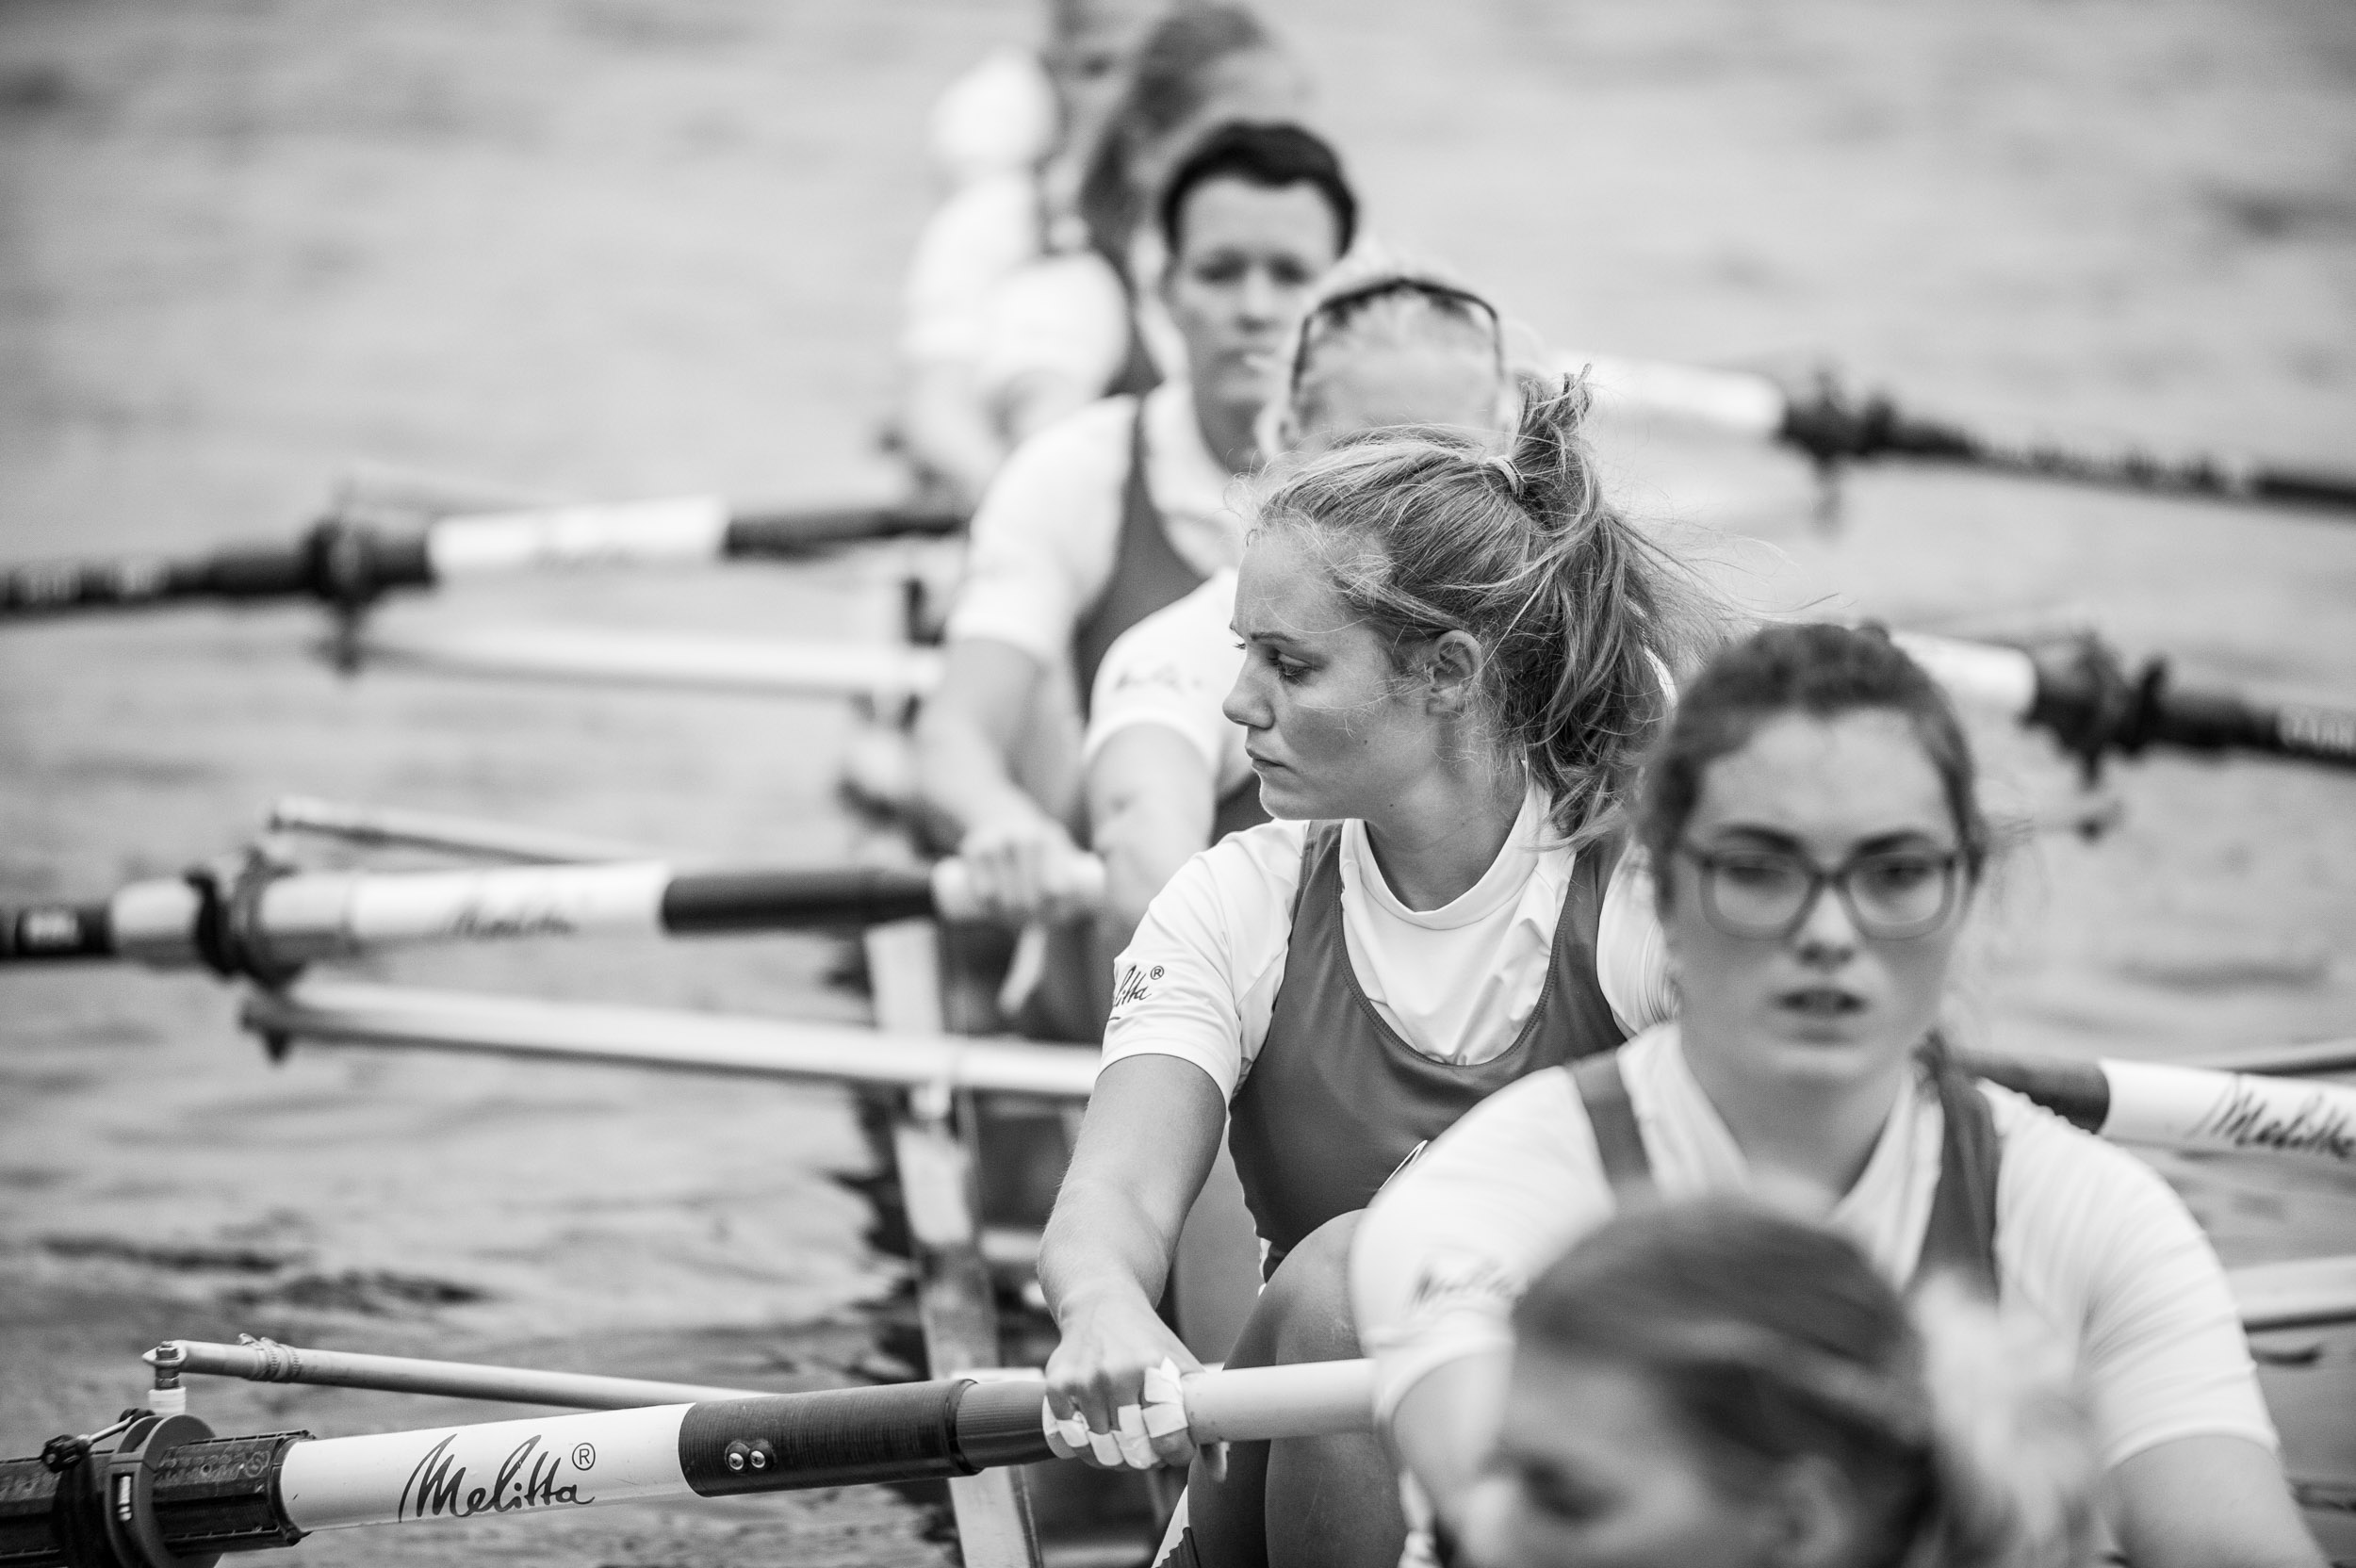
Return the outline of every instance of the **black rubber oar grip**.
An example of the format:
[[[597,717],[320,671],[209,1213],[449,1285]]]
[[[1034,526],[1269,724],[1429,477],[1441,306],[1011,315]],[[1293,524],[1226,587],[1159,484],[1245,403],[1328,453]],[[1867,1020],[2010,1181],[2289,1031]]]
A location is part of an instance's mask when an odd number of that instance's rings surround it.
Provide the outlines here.
[[[2088,1132],[2100,1132],[2110,1113],[2111,1093],[2108,1077],[2098,1063],[2052,1060],[2032,1061],[1970,1053],[1956,1053],[1955,1063],[1965,1072],[2016,1091]]]
[[[277,1472],[286,1450],[308,1433],[288,1433],[202,1439],[172,1449],[156,1462],[154,1483],[154,1511],[164,1540],[177,1556],[241,1552],[293,1544],[303,1536],[280,1514],[277,1494]]]
[[[2356,510],[2356,478],[2313,471],[2267,467],[2257,471],[2250,479],[2250,492],[2259,498],[2289,503],[2341,510]]]
[[[2162,687],[2156,693],[2145,721],[2150,741],[2200,750],[2237,750],[2345,766],[2356,766],[2356,712],[2300,704],[2259,704],[2232,694]]]
[[[788,1398],[765,1397],[707,1402],[690,1407],[679,1433],[679,1462],[683,1478],[695,1494],[708,1496],[946,1478],[974,1473],[976,1466],[961,1456],[957,1440],[957,1409],[970,1382],[951,1380],[816,1392]]]
[[[808,926],[815,928],[859,927],[932,915],[935,906],[930,880],[924,873],[875,867],[737,873],[680,874],[665,888],[661,904],[661,921],[665,931],[678,934]]]
[[[730,518],[722,536],[724,556],[795,556],[859,542],[906,536],[947,536],[962,530],[965,518],[955,513],[873,506],[809,509],[800,511],[739,514]]]
[[[113,957],[114,942],[108,907],[106,904],[0,907],[0,962]]]
[[[66,1561],[65,1544],[59,1539],[56,1497],[63,1478],[37,1457],[0,1461],[0,1564],[9,1568],[61,1568]]]

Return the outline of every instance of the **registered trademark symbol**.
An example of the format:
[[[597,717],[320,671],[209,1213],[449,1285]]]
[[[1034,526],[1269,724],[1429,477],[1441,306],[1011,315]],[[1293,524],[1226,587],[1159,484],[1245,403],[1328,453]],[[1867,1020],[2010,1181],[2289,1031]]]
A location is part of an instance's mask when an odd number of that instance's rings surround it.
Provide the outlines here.
[[[596,1460],[596,1453],[593,1446],[587,1443],[581,1443],[576,1446],[572,1453],[572,1462],[578,1470],[585,1471],[593,1467]]]

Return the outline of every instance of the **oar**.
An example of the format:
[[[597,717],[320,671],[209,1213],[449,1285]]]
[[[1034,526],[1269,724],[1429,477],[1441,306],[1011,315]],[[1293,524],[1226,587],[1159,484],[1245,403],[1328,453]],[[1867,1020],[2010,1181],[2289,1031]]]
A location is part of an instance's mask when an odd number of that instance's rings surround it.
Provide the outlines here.
[[[914,1085],[933,1081],[957,1088],[1085,1101],[1094,1083],[1095,1054],[1084,1048],[975,1041],[957,1037],[350,984],[304,981],[278,992],[256,991],[244,1004],[243,1022],[268,1039],[462,1052],[754,1075]],[[2343,1168],[2356,1164],[2356,1086],[2134,1062],[2016,1058],[1974,1054],[1963,1059],[1968,1070],[2016,1090],[2109,1140],[2190,1152],[2250,1152],[2322,1161]]]
[[[2356,710],[2252,698],[2228,692],[2178,688],[2164,659],[2154,658],[2132,673],[2115,651],[2090,633],[2046,639],[2022,646],[1899,632],[1893,637],[1958,700],[2000,712],[2023,725],[2046,730],[2091,773],[2109,755],[2135,757],[2154,746],[2203,752],[2232,751],[2347,767],[2356,766]]]
[[[874,866],[744,870],[680,870],[664,861],[397,873],[294,874],[254,858],[231,877],[207,873],[132,883],[103,902],[0,907],[0,962],[121,958],[164,968],[204,964],[222,973],[279,981],[304,963],[409,942],[582,934],[682,935],[808,928],[854,929],[913,918],[972,919],[983,913],[966,866],[949,859],[920,871]],[[1063,872],[1065,895],[1083,906],[1102,899],[1103,866],[1091,857],[1075,857]]]
[[[2109,1140],[2191,1152],[2258,1152],[2315,1158],[2346,1168],[2356,1167],[2356,1087],[2332,1083],[2218,1071],[2200,1068],[2107,1058],[2090,1061],[2030,1059],[1967,1052],[1957,1061],[1971,1073],[2015,1090],[2078,1125]]]
[[[42,1457],[0,1461],[0,1558],[18,1568],[107,1564],[177,1568],[176,1558],[290,1544],[311,1531],[491,1515],[543,1515],[592,1506],[953,1478],[1055,1458],[1044,1432],[1044,1381],[1034,1373],[724,1399],[330,1439],[294,1433],[219,1438],[192,1415],[141,1416],[114,1438],[57,1440]],[[1356,1361],[1190,1374],[1181,1383],[1186,1423],[1200,1441],[1252,1441],[1366,1430],[1371,1424],[1371,1369]]]
[[[299,1348],[250,1337],[237,1345],[179,1339],[164,1342],[142,1355],[155,1372],[150,1406],[159,1413],[178,1413],[186,1395],[173,1396],[183,1376],[201,1375],[275,1382],[439,1396],[585,1410],[607,1410],[763,1396],[766,1391]]]
[[[1587,367],[1606,402],[1789,446],[1828,474],[1843,464],[1894,459],[1958,466],[2019,477],[2088,484],[2150,494],[2339,512],[2356,512],[2356,475],[2269,463],[2238,454],[2162,454],[2130,444],[2103,448],[2004,440],[1909,412],[1885,393],[1854,396],[1826,377],[1811,393],[1796,394],[1776,379],[1755,373],[1568,352],[1557,360],[1568,371]]]
[[[881,707],[923,697],[939,682],[942,657],[937,649],[893,645],[630,630],[545,624],[428,629],[372,626],[325,650],[339,663],[382,665],[451,676],[771,695],[849,698]]]
[[[232,547],[191,558],[139,556],[108,560],[34,563],[0,569],[0,617],[85,610],[141,608],[183,601],[310,598],[349,609],[366,605],[390,590],[421,588],[483,576],[557,568],[711,562],[742,557],[804,557],[850,543],[904,536],[946,536],[961,529],[964,520],[952,513],[905,506],[848,506],[736,513],[718,498],[688,497],[604,505],[545,507],[446,516],[412,531],[387,531],[330,516],[292,544]]]

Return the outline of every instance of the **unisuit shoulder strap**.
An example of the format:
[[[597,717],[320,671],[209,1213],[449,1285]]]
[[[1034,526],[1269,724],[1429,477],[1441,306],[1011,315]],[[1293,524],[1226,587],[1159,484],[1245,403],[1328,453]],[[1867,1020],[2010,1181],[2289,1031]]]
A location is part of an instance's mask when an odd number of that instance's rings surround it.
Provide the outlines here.
[[[1990,1301],[2001,1290],[1994,1251],[2001,1143],[1989,1105],[1974,1082],[1950,1061],[1944,1041],[1934,1036],[1923,1050],[1942,1108],[1943,1132],[1939,1172],[1914,1282],[1917,1285],[1939,1274],[1961,1279]]]
[[[1624,1200],[1651,1188],[1650,1166],[1616,1050],[1579,1060],[1569,1068],[1590,1121],[1604,1171],[1615,1196]]]

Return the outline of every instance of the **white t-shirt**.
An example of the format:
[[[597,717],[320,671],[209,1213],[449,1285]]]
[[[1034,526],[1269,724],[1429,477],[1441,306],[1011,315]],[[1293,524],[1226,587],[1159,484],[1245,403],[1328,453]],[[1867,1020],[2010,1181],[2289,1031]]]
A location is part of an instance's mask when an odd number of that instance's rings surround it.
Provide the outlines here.
[[[991,53],[945,90],[931,111],[929,148],[949,191],[920,233],[904,284],[900,353],[909,364],[962,363],[978,368],[990,349],[1005,290],[1042,255],[1040,163],[1052,152],[1059,114],[1052,83],[1035,56],[1011,47]]]
[[[1246,731],[1223,716],[1222,704],[1240,673],[1245,654],[1231,629],[1236,576],[1223,570],[1181,599],[1138,622],[1117,639],[1105,654],[1094,681],[1084,759],[1090,760],[1112,735],[1138,727],[1172,729],[1198,753],[1214,781],[1214,793],[1222,799],[1251,779],[1252,771],[1245,746]]]
[[[2225,1434],[2278,1446],[2223,1272],[2200,1227],[2150,1168],[2005,1089],[1982,1084],[2002,1145],[1995,1248],[2004,1313],[2024,1315],[2071,1352],[2089,1394],[2099,1451],[2106,1467],[2172,1438]],[[1362,1340],[1376,1364],[1378,1412],[1386,1421],[1408,1388],[1434,1367],[1469,1354],[1511,1348],[1511,1305],[1538,1272],[1612,1213],[1613,1201],[1582,1101],[1567,1069],[1523,1078],[1478,1105],[1391,1182],[1370,1206],[1351,1251],[1351,1291]],[[1674,1023],[1655,1028],[1622,1049],[1621,1065],[1659,1190],[1670,1199],[1747,1188],[1752,1183],[1746,1159],[1690,1070]],[[1928,1078],[1898,1100],[1861,1176],[1828,1216],[1895,1281],[1911,1278],[1923,1242],[1939,1168],[1944,1117]]]
[[[1510,1049],[1542,993],[1575,854],[1556,841],[1545,816],[1545,800],[1533,790],[1491,867],[1470,890],[1439,909],[1415,912],[1399,902],[1374,862],[1362,821],[1345,825],[1340,849],[1341,911],[1346,949],[1360,988],[1384,1023],[1412,1048],[1435,1060],[1463,1066],[1487,1061]],[[1116,968],[1116,1001],[1104,1039],[1103,1065],[1142,1054],[1170,1054],[1197,1064],[1231,1101],[1266,1037],[1289,944],[1306,823],[1281,820],[1235,834],[1191,858],[1156,898]],[[1597,967],[1601,989],[1623,1027],[1634,1031],[1669,1015],[1673,1005],[1648,879],[1633,855],[1624,857],[1607,889],[1599,923]]]
[[[1054,669],[1067,661],[1073,630],[1104,595],[1115,564],[1137,400],[1123,396],[1093,403],[1035,435],[1013,453],[992,481],[971,525],[968,566],[946,626],[949,639],[984,638],[1014,645]],[[1235,566],[1241,554],[1245,525],[1227,504],[1234,479],[1204,445],[1186,385],[1171,382],[1146,397],[1147,488],[1161,515],[1167,538],[1182,560],[1205,575]]]

